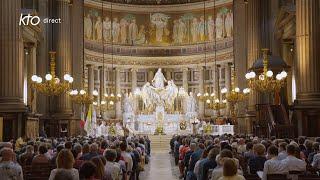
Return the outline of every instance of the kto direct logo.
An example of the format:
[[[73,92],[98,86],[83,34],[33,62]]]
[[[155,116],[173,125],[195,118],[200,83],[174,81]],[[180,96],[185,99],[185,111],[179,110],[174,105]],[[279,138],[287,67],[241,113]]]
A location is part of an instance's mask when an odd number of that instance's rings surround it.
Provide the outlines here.
[[[20,27],[22,25],[29,25],[29,23],[32,25],[36,26],[37,25],[41,22],[41,20],[39,16],[34,16],[30,14],[24,15],[25,14],[21,14],[20,17],[19,23]],[[51,18],[45,18],[43,21],[43,23],[61,23],[61,18],[55,18],[57,19]]]

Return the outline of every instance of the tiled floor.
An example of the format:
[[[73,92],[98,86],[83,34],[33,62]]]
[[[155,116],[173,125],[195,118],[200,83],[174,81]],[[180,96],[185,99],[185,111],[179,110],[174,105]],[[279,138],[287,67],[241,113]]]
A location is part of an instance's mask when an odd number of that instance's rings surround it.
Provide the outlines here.
[[[177,166],[174,165],[174,162],[172,157],[168,152],[164,151],[159,151],[157,152],[153,152],[151,156],[151,161],[146,165],[145,170],[145,171],[140,174],[140,179],[143,180],[178,180],[179,175],[179,171]]]

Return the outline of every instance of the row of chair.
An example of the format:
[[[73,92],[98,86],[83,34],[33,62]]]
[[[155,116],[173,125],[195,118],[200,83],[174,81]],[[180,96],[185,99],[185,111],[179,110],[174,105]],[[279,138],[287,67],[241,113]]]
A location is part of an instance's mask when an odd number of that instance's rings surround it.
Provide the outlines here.
[[[290,180],[294,179],[303,180],[320,180],[320,176],[319,176],[315,174],[306,175],[304,174],[291,174],[291,176],[286,175],[282,174],[271,174],[267,175],[267,180]],[[261,180],[258,175],[245,175],[245,179],[248,180]],[[292,178],[292,175],[297,177],[293,178]]]

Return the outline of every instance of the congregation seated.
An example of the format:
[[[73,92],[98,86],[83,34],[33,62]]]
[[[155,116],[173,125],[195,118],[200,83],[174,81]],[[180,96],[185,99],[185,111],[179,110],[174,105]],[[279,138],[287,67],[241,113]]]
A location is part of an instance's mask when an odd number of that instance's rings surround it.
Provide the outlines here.
[[[145,136],[133,136],[127,137],[119,136],[93,137],[80,136],[72,138],[38,138],[21,143],[21,147],[15,151],[16,146],[9,142],[0,142],[0,179],[18,179],[61,180],[77,180],[81,179],[96,180],[131,180],[139,179],[139,172],[143,170],[143,167],[148,158],[147,154],[150,154],[150,140]]]
[[[180,177],[189,180],[200,180],[239,179],[244,179],[241,175],[248,179],[256,180],[260,179],[265,180],[283,180],[295,178],[298,179],[304,179],[316,177],[320,179],[319,175],[320,167],[320,153],[319,148],[320,137],[314,140],[303,137],[296,139],[278,139],[271,137],[270,139],[246,136],[232,135],[223,135],[219,136],[205,135],[185,135],[179,136],[175,135],[171,141],[173,142],[172,153],[174,157],[179,157],[181,163],[179,163]],[[225,174],[225,160],[233,160],[237,170],[230,174]],[[230,161],[226,166],[232,166]],[[188,149],[186,153],[184,149]],[[201,156],[198,152],[202,152]],[[229,170],[232,168],[226,168]]]

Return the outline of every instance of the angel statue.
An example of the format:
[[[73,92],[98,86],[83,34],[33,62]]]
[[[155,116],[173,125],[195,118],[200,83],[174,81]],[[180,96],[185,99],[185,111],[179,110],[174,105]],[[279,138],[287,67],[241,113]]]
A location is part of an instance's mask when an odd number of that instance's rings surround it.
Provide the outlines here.
[[[162,88],[160,89],[164,88],[164,82],[167,82],[167,80],[166,80],[164,75],[163,74],[161,70],[161,68],[159,68],[152,81],[154,87],[157,88]]]
[[[174,104],[174,101],[178,94],[178,89],[176,85],[174,84],[173,80],[169,80],[168,83],[168,84],[165,89],[166,90],[164,95],[162,96],[161,96],[164,100],[166,102],[167,108],[168,106],[170,110]]]

